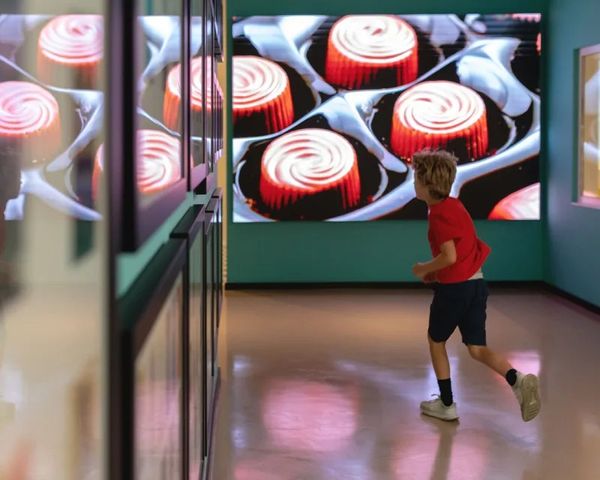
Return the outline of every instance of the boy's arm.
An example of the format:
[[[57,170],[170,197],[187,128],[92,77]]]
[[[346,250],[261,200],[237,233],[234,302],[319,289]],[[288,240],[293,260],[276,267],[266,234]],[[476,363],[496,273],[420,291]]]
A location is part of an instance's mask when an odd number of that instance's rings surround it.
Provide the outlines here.
[[[422,279],[429,275],[452,265],[456,262],[456,248],[453,240],[450,240],[440,245],[440,254],[430,261],[425,263],[417,263],[413,268],[413,273],[418,277]]]

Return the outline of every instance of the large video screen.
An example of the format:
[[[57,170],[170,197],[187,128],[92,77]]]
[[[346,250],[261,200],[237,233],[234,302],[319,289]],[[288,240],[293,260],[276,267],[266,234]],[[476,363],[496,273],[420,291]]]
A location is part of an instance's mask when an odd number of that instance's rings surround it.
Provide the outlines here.
[[[451,195],[459,197],[475,219],[504,220],[538,220],[540,216],[539,152],[540,148],[540,95],[541,15],[536,13],[499,14],[387,15],[234,17],[232,74],[234,222],[323,220],[334,221],[361,221],[385,219],[426,219],[427,206],[415,198],[411,159],[415,152],[428,148],[452,151],[458,158],[457,174]]]

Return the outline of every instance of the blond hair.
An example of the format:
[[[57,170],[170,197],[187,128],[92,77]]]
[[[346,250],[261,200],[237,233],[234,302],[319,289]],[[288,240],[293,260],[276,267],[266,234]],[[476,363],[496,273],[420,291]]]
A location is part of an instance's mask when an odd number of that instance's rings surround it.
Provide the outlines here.
[[[430,195],[433,199],[440,200],[447,198],[450,194],[451,188],[456,175],[457,158],[449,152],[441,150],[437,151],[429,150],[424,150],[414,154],[412,158],[412,166],[414,170],[416,178],[428,189]]]

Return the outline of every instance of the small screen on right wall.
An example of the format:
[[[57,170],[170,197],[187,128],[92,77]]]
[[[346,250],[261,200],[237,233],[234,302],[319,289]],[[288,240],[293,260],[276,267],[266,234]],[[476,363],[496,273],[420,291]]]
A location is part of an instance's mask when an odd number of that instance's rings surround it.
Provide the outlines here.
[[[451,195],[458,196],[475,219],[504,220],[538,220],[540,216],[540,182],[539,178],[541,15],[536,13],[509,14],[357,15],[334,17],[312,15],[233,18],[233,155],[234,222],[326,220],[331,221],[367,221],[387,219],[426,219],[427,207],[415,198],[411,160],[414,153],[425,148],[450,150],[458,157],[457,175]]]
[[[600,45],[583,49],[581,53],[580,68],[581,83],[580,92],[581,97],[580,110],[580,189],[579,195],[581,203],[600,207],[600,124],[599,120],[600,112]]]

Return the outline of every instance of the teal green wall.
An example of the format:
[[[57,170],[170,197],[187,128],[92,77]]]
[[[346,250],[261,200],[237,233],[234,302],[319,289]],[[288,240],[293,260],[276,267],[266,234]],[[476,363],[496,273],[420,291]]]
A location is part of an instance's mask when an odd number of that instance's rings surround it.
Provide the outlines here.
[[[550,11],[547,30],[552,33],[544,44],[546,55],[550,58],[548,79],[547,124],[546,148],[548,153],[548,225],[547,229],[548,251],[546,279],[550,283],[593,304],[600,306],[600,282],[598,278],[600,271],[600,210],[580,207],[572,204],[576,194],[577,177],[576,168],[577,160],[578,48],[600,42],[598,0],[549,0]]]
[[[122,296],[129,288],[155,254],[168,240],[173,229],[179,222],[190,207],[194,204],[206,203],[210,195],[195,195],[188,193],[184,202],[180,205],[157,231],[134,253],[120,254],[117,259],[117,297]]]
[[[228,283],[278,282],[383,282],[412,281],[411,267],[416,261],[425,260],[430,256],[427,240],[427,222],[382,221],[366,223],[307,223],[230,225],[229,244]],[[485,270],[486,277],[497,280],[529,280],[542,278],[542,227],[540,223],[528,222],[517,226],[504,223],[477,223],[479,234],[494,250]]]
[[[417,261],[426,260],[429,255],[426,233],[426,221],[381,221],[366,223],[318,223],[228,224],[228,283],[295,282],[383,282],[412,281],[411,266]],[[365,2],[361,0],[307,0],[274,2],[270,0],[228,0],[228,15],[328,14],[337,15],[352,13],[461,13],[546,12],[546,0],[491,0],[484,3],[478,0],[447,1],[425,0],[418,2],[402,0],[380,0],[376,2]],[[485,275],[491,280],[541,280],[544,275],[544,222],[489,223],[480,221],[477,225],[480,236],[493,247],[493,252],[486,266]],[[229,184],[229,199],[232,192]]]

